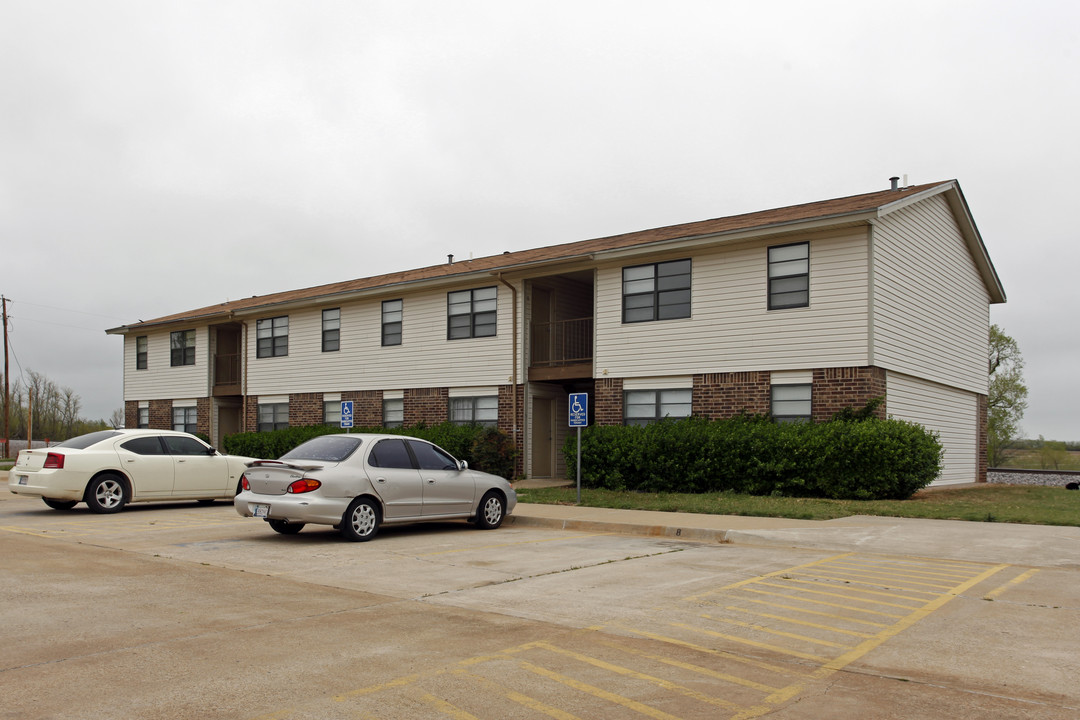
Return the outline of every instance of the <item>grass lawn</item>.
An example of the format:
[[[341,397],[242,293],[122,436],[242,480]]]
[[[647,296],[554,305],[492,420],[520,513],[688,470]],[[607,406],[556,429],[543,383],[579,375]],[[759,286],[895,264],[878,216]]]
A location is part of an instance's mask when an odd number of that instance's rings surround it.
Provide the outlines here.
[[[646,510],[824,520],[855,515],[869,515],[937,519],[1053,525],[1080,526],[1080,492],[1051,487],[988,484],[975,487],[923,490],[907,501],[863,501],[757,496],[729,493],[695,494],[661,493],[657,494],[581,489],[582,506]],[[576,504],[576,489],[572,487],[518,490],[518,498],[520,502],[545,504]]]

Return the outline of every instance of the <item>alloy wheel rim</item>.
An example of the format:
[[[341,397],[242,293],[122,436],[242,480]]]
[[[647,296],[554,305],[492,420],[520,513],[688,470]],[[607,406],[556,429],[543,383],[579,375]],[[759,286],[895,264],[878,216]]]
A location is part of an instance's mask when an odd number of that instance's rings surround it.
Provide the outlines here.
[[[119,503],[122,496],[122,491],[118,483],[114,481],[100,483],[96,493],[96,498],[101,505],[108,508],[114,507]]]
[[[353,514],[353,529],[360,535],[366,535],[370,533],[374,527],[374,522],[375,518],[373,510],[370,506],[365,505],[357,508]]]
[[[493,497],[488,500],[484,511],[486,520],[490,523],[497,522],[501,516],[501,505],[498,500],[499,499]]]

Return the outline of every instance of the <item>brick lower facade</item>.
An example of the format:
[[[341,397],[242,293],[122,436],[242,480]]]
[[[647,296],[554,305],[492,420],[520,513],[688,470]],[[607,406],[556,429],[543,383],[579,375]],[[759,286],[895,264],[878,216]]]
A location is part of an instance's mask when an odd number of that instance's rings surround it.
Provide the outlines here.
[[[692,415],[712,420],[730,418],[744,413],[754,415],[767,414],[770,409],[770,389],[768,372],[751,371],[743,372],[708,373],[693,376]]]
[[[847,408],[861,409],[871,398],[886,398],[886,372],[883,368],[873,367],[820,368],[814,371],[812,393],[812,417],[815,422],[827,421],[836,413]],[[883,419],[887,417],[886,408],[887,402],[883,402],[875,412],[876,416]]]

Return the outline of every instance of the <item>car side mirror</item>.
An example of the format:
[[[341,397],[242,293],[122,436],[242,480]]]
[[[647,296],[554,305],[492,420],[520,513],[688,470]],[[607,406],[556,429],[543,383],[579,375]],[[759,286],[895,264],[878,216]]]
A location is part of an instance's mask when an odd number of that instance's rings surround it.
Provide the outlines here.
[[[209,447],[206,452],[207,455],[212,456],[217,454],[217,450],[213,447]]]
[[[468,469],[468,465],[467,461],[463,460],[458,460],[457,462],[458,470],[461,471]]]

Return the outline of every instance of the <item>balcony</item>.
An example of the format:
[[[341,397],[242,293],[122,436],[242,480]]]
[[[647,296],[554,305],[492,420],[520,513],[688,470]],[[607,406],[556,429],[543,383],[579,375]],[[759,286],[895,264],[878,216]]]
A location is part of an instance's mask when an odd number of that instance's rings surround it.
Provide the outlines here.
[[[531,324],[529,379],[535,381],[573,379],[592,376],[593,344],[593,317]]]

